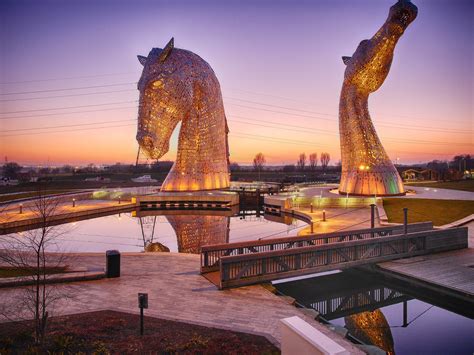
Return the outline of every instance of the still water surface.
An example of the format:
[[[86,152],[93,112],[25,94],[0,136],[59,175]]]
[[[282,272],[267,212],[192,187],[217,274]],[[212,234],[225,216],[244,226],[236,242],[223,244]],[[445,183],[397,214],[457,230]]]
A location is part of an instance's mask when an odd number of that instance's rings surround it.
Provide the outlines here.
[[[240,215],[230,217],[216,214],[200,215],[161,215],[157,211],[155,215],[140,217],[135,217],[130,213],[124,213],[70,223],[55,227],[55,233],[60,234],[55,240],[55,246],[50,245],[50,252],[54,249],[64,252],[104,252],[111,249],[116,249],[122,252],[143,252],[145,243],[158,242],[169,248],[171,252],[199,253],[199,249],[202,245],[263,239],[296,235],[300,229],[306,225],[304,222],[287,218],[283,221],[290,224],[271,221],[262,215],[256,216],[254,211],[249,211],[244,217],[241,210]],[[17,237],[30,232],[20,232]]]
[[[459,314],[450,311],[453,301],[439,294],[436,305],[416,298],[411,294],[410,289],[399,285],[395,286],[375,277],[353,272],[342,272],[334,274],[296,281],[274,284],[279,291],[294,298],[306,307],[316,309],[328,322],[348,328],[350,333],[367,344],[376,345],[390,354],[474,354],[474,320],[471,318],[474,310],[458,309]]]

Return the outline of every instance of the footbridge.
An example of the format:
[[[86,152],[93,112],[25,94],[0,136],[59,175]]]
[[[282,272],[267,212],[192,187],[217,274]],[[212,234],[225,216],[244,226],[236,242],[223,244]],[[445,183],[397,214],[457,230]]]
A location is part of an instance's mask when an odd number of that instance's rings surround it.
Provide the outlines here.
[[[386,284],[376,281],[371,277],[362,277],[360,272],[348,272],[342,272],[303,280],[293,281],[277,285],[277,289],[283,294],[288,295],[294,298],[302,305],[307,308],[311,308],[317,311],[320,317],[322,317],[326,320],[332,320],[367,311],[371,311],[394,304],[405,303],[414,298],[393,288]]]
[[[279,238],[257,241],[204,246],[201,250],[201,274],[222,289],[241,286],[316,273],[325,271],[340,270],[391,260],[463,248],[467,248],[468,240],[467,227],[454,228],[438,230],[433,229],[432,222],[348,231],[298,237]]]

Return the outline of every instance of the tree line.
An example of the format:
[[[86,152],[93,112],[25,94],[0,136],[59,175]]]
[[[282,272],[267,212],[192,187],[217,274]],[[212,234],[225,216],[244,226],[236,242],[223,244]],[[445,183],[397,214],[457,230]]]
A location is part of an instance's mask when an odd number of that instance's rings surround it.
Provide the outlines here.
[[[308,160],[305,152],[300,154],[296,163],[296,166],[291,164],[283,166],[283,170],[288,172],[297,170],[300,171],[316,171],[318,164],[318,155],[316,152],[309,154],[309,158]],[[253,160],[253,166],[255,171],[260,172],[263,170],[266,163],[265,155],[260,152],[256,154]],[[322,152],[320,158],[321,168],[325,171],[330,161],[330,154],[326,152]]]

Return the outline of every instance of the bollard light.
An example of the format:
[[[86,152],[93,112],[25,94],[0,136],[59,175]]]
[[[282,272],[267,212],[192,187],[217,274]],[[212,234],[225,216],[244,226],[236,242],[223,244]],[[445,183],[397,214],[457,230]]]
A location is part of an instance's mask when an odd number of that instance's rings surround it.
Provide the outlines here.
[[[19,214],[22,214],[23,212],[23,205],[21,202],[19,205]]]
[[[76,201],[74,197],[72,200],[72,205],[73,209],[75,207],[75,203]]]
[[[403,208],[404,218],[404,234],[407,234],[408,232],[408,208]]]
[[[138,293],[138,304],[140,311],[140,335],[143,335],[144,333],[144,314],[143,310],[148,308],[148,294],[146,293]]]
[[[118,200],[118,204],[121,204],[121,197],[119,196]]]
[[[326,212],[327,211],[323,210],[323,221],[326,221]]]
[[[310,212],[313,213],[313,205],[311,202],[310,207]]]

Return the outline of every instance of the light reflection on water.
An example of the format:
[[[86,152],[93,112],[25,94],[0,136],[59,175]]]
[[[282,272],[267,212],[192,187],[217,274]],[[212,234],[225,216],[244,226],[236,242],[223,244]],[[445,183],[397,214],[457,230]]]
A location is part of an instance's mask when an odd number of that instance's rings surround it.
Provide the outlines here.
[[[423,301],[410,294],[410,289],[402,288],[366,275],[345,272],[308,279],[276,284],[277,289],[284,294],[292,297],[305,306],[316,310],[325,318],[334,324],[348,328],[351,334],[365,343],[378,346],[389,354],[472,354],[474,350],[474,320],[470,318],[469,310],[458,310],[459,314],[450,311],[441,307],[451,308],[456,301],[445,299],[439,295],[435,305]]]
[[[210,244],[236,242],[286,236],[296,235],[300,229],[307,224],[294,219],[290,225],[270,221],[261,216],[252,215],[231,217],[211,215],[161,215],[141,217],[133,217],[131,213],[122,213],[114,215],[80,221],[54,227],[62,230],[61,234],[57,239],[55,249],[65,252],[104,252],[111,249],[116,249],[122,252],[139,252],[144,250],[144,242],[158,242],[169,248],[171,252],[177,252],[198,253],[201,245]],[[22,237],[19,232],[16,237]],[[52,252],[53,247],[49,247]]]

